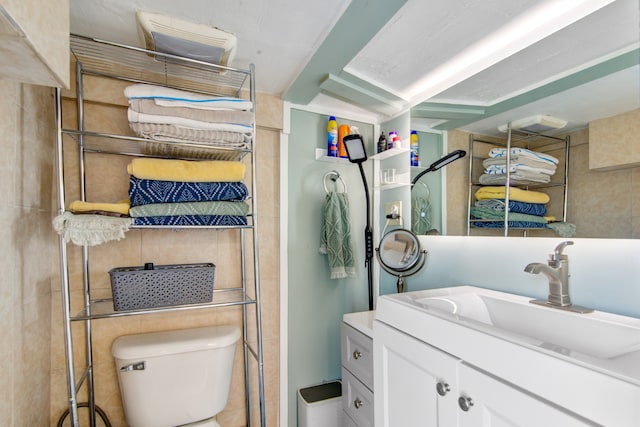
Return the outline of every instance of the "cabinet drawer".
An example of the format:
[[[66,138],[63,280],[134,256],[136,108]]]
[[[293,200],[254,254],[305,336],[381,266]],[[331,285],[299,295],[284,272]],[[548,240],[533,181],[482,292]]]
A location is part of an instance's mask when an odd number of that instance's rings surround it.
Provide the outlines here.
[[[343,367],[342,371],[343,403],[343,409],[351,420],[359,427],[374,427],[374,399],[373,392],[366,387],[359,381],[347,370]]]
[[[343,410],[343,426],[341,427],[361,427],[353,421],[348,415],[345,410],[344,412]]]
[[[373,389],[373,367],[372,338],[364,334],[342,322],[341,333],[342,366],[348,370],[372,391]]]

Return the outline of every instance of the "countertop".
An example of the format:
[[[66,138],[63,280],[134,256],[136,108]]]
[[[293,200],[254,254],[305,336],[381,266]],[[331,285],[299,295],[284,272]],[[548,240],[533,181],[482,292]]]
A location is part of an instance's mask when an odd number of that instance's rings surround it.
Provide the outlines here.
[[[375,317],[376,311],[372,310],[373,311],[365,311],[361,312],[347,313],[343,315],[343,321],[347,324],[361,332],[369,337],[373,338],[373,321]]]

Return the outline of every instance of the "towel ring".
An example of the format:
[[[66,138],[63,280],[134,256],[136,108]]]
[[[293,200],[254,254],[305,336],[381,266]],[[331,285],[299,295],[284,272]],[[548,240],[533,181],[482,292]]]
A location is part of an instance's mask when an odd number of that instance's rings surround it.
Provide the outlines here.
[[[337,189],[337,182],[338,180],[342,183],[343,187],[343,192],[346,193],[347,191],[346,183],[345,182],[341,176],[337,171],[333,170],[325,174],[323,178],[323,183],[324,189],[327,194],[329,194],[329,191],[327,185],[327,178],[330,178],[335,184],[336,182],[336,191]]]

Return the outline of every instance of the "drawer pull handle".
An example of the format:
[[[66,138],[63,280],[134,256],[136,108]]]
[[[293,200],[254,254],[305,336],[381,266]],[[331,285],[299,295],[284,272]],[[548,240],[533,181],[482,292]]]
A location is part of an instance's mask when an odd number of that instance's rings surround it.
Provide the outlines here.
[[[437,392],[440,396],[444,396],[450,391],[450,387],[449,384],[442,382],[438,382],[436,386]]]
[[[360,409],[363,405],[364,404],[360,399],[356,398],[354,401],[354,406],[356,409]]]
[[[355,350],[353,353],[353,358],[356,360],[360,359],[362,357],[362,353],[358,350]]]
[[[473,405],[474,407],[474,403],[470,397],[460,396],[458,400],[459,407],[464,411],[466,412],[470,410]]]

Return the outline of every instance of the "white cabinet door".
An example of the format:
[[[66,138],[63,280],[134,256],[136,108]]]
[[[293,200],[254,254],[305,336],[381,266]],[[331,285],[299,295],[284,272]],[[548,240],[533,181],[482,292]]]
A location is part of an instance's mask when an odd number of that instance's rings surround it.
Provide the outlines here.
[[[457,426],[458,420],[457,397],[458,399],[456,368],[459,360],[380,322],[374,322],[374,378],[375,422],[376,427],[433,427],[437,426],[450,427]]]
[[[525,427],[556,426],[568,427],[575,426],[592,426],[596,425],[551,403],[488,374],[484,373],[464,363],[460,363],[458,373],[459,384],[458,407],[460,426],[465,427],[501,427],[512,426]]]

